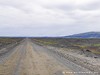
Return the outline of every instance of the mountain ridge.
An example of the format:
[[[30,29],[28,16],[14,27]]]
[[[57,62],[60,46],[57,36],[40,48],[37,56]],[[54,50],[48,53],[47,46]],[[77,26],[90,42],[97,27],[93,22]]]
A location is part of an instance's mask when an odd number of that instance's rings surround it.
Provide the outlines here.
[[[65,36],[65,38],[100,38],[100,32],[86,32],[84,33],[75,34],[73,35]]]

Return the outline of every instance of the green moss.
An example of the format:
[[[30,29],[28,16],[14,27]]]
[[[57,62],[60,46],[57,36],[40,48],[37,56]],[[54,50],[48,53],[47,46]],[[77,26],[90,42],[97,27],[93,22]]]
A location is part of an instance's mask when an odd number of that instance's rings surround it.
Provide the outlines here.
[[[100,44],[94,44],[91,46],[98,46],[96,47],[100,46]]]

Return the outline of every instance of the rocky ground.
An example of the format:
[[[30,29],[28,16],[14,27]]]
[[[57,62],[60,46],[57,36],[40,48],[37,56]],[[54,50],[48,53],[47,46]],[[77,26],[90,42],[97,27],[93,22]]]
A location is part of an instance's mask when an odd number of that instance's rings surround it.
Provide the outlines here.
[[[98,57],[94,54],[90,52],[87,51],[85,52],[77,50],[75,53],[75,50],[64,48],[60,48],[49,46],[44,46],[51,50],[53,50],[53,51],[61,56],[62,56],[71,61],[86,68],[94,72],[100,72],[100,57]],[[98,58],[93,58],[96,57]]]

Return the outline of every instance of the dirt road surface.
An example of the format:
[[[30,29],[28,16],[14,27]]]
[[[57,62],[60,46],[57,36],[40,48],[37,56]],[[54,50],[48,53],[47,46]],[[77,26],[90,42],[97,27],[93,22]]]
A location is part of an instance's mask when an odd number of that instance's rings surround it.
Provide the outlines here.
[[[77,73],[80,72],[90,72],[89,70],[82,67],[73,63],[62,57],[57,55],[48,49],[45,48],[36,44],[29,39],[26,39],[26,40],[17,46],[13,48],[13,52],[12,52],[7,55],[6,54],[2,56],[2,59],[0,59],[0,75],[96,75],[98,74],[89,73],[91,74],[87,73]],[[2,61],[4,62],[1,62]]]

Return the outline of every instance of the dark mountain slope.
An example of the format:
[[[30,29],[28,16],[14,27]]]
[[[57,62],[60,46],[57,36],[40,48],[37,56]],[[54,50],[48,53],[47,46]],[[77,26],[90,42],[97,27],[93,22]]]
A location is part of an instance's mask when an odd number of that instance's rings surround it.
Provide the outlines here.
[[[71,35],[69,36],[64,36],[67,38],[100,38],[100,32],[86,32],[88,33],[83,33]]]

